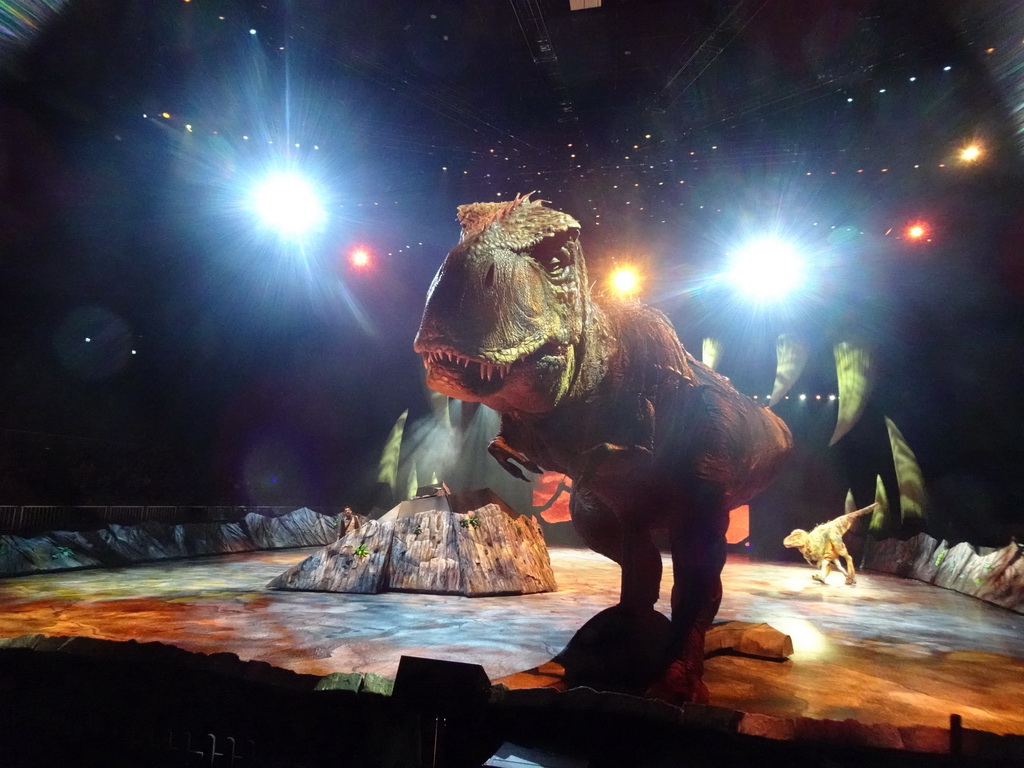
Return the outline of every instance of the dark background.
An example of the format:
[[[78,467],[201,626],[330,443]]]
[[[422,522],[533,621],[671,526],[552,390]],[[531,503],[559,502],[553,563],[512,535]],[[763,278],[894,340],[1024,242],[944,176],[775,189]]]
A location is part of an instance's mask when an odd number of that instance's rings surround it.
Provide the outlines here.
[[[934,533],[997,545],[1024,529],[1021,390],[1024,215],[1021,204],[1021,14],[1012,2],[605,0],[600,8],[572,11],[568,0],[204,2],[204,0],[24,2],[20,18],[0,9],[0,503],[188,503],[350,505],[365,512],[374,500],[377,462],[390,426],[406,407],[413,421],[429,412],[412,343],[429,280],[458,235],[454,206],[532,191],[580,219],[592,278],[601,282],[615,263],[636,263],[647,275],[642,297],[667,312],[695,355],[708,334],[726,342],[721,370],[749,395],[771,392],[775,336],[799,331],[813,344],[812,364],[795,389],[813,398],[779,407],[799,439],[798,461],[772,498],[772,518],[781,531],[838,515],[847,487],[866,505],[879,473],[898,497],[882,417],[893,418],[916,453],[926,477]],[[815,269],[815,289],[772,314],[742,305],[711,279],[739,239],[767,228],[798,240]],[[264,170],[285,164],[300,168],[323,188],[330,217],[323,231],[300,247],[279,242],[257,225],[239,203]],[[861,423],[836,448],[827,448],[835,418],[832,344],[845,339],[868,340],[876,349],[880,380]],[[929,242],[911,243],[901,233],[915,219],[930,224]],[[347,254],[358,245],[373,253],[370,269],[351,268]],[[978,163],[961,164],[958,150],[974,140],[985,149]]]

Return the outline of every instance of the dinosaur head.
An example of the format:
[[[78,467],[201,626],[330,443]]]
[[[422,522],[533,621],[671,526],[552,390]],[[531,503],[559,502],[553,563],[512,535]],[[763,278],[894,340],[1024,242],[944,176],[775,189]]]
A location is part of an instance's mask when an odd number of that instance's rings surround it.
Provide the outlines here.
[[[460,242],[449,253],[432,282],[414,348],[422,356],[427,372],[427,384],[438,392],[465,401],[478,401],[498,411],[546,412],[559,403],[568,392],[576,372],[583,328],[590,311],[586,269],[579,243],[580,224],[569,215],[551,209],[525,195],[506,203],[477,203],[457,208],[463,232]]]
[[[807,547],[808,543],[808,534],[805,530],[799,529],[795,529],[784,539],[783,543],[785,547],[803,549]]]

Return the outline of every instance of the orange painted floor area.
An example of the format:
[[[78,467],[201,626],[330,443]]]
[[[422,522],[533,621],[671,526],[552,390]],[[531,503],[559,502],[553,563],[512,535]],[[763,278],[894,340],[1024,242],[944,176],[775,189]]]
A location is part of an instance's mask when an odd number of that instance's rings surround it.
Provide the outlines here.
[[[588,618],[616,602],[618,567],[588,550],[552,547],[551,557],[560,589],[554,593],[515,597],[472,598],[391,593],[374,596],[274,591],[263,588],[271,578],[316,550],[308,549],[230,555],[109,570],[87,570],[0,580],[0,638],[35,633],[120,640],[159,641],[202,653],[225,652],[305,673],[372,672],[393,677],[401,654],[482,664],[492,680],[540,665],[557,653]],[[706,677],[714,704],[756,713],[906,725],[948,726],[950,713],[961,714],[965,728],[1024,735],[1024,617],[958,593],[886,575],[862,573],[856,586],[816,584],[808,566],[751,562],[740,556],[730,558],[723,575],[726,591],[718,619],[765,622],[792,636],[795,652],[790,661],[778,663],[723,656],[708,660]],[[667,613],[668,576],[659,609]]]

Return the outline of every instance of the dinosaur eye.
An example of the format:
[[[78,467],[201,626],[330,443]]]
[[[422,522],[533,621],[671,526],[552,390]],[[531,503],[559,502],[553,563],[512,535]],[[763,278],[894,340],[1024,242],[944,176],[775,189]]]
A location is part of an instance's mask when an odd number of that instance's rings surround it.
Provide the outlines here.
[[[575,263],[574,254],[567,244],[578,236],[578,230],[573,229],[566,231],[560,232],[540,242],[528,253],[553,279],[566,279],[570,273],[570,269]]]

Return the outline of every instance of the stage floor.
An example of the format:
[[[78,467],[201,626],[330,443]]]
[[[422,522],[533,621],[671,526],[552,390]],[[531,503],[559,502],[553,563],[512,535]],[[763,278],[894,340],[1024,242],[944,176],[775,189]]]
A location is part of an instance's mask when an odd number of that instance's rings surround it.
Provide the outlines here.
[[[316,549],[284,550],[159,563],[114,570],[87,570],[0,580],[0,638],[35,633],[120,640],[159,641],[204,654],[225,651],[303,673],[371,672],[394,677],[401,654],[482,664],[492,681],[539,665],[554,656],[589,617],[616,602],[618,567],[586,549],[551,548],[551,558],[560,590],[554,593],[515,597],[472,598],[392,593],[371,596],[265,590],[268,580]],[[765,622],[792,636],[795,654],[784,663],[723,656],[708,660],[706,676],[714,705],[770,715],[911,725],[948,726],[950,713],[961,714],[964,727],[1024,736],[1024,617],[955,592],[872,572],[860,574],[857,586],[816,584],[808,566],[751,562],[744,557],[730,557],[724,573],[725,594],[718,619]],[[659,609],[668,614],[668,577]]]

